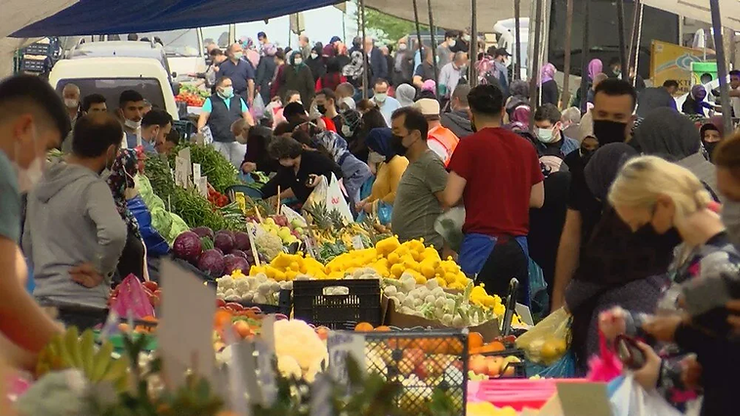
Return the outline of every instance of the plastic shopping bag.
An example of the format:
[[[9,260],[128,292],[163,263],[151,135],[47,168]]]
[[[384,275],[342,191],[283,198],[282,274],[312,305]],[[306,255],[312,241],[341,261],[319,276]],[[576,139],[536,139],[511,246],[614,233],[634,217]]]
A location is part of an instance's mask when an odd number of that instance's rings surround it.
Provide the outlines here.
[[[326,206],[329,211],[335,210],[339,212],[344,218],[347,223],[352,223],[354,219],[351,213],[349,206],[345,197],[340,183],[332,172],[331,180],[327,189],[326,202]]]
[[[544,278],[543,270],[530,256],[528,272],[530,293],[530,306],[532,314],[536,317],[535,323],[543,316],[546,314],[549,307],[549,295],[547,291],[548,286]]]
[[[435,231],[442,236],[452,250],[458,252],[464,236],[462,230],[463,225],[465,221],[465,211],[464,207],[461,206],[450,209],[442,214],[435,220],[434,227]]]
[[[527,361],[526,366],[526,372],[528,376],[532,376],[537,375],[543,378],[571,378],[576,377],[575,358],[574,354],[570,351],[549,366],[547,366]]]
[[[614,351],[607,346],[607,342],[603,332],[599,329],[599,344],[600,354],[592,356],[589,360],[589,372],[587,376],[588,380],[596,382],[609,382],[618,377],[622,374],[623,364]]]
[[[119,284],[119,293],[116,301],[111,306],[110,310],[121,317],[127,317],[131,316],[134,319],[142,319],[148,316],[154,316],[154,309],[150,302],[147,294],[141,281],[134,274],[130,274]]]
[[[536,325],[517,339],[516,346],[524,350],[531,361],[548,366],[553,364],[562,358],[568,350],[570,339],[571,315],[562,308],[560,308],[541,321]]]
[[[610,397],[610,402],[612,406],[612,414],[615,416],[680,416],[683,414],[673,407],[662,397],[655,390],[648,392],[636,382],[631,374],[628,374]]]
[[[262,96],[259,94],[257,94],[253,101],[252,107],[250,109],[250,113],[255,121],[264,118],[265,106]]]

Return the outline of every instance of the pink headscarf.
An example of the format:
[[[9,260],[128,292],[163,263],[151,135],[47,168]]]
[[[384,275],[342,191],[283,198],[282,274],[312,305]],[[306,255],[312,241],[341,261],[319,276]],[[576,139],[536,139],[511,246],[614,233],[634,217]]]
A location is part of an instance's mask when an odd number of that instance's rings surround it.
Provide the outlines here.
[[[552,80],[557,70],[553,64],[548,62],[548,63],[541,68],[541,74],[539,84],[540,86],[544,83],[549,81]]]
[[[590,80],[593,80],[596,75],[597,74],[602,72],[603,68],[603,62],[599,59],[594,59],[589,62],[588,67],[588,75]]]
[[[423,91],[430,91],[434,92],[436,89],[436,83],[433,79],[429,79],[425,81],[424,82],[421,89]]]
[[[511,123],[521,123],[525,125],[529,125],[530,113],[531,112],[529,106],[525,105],[519,105],[513,112],[511,118]]]

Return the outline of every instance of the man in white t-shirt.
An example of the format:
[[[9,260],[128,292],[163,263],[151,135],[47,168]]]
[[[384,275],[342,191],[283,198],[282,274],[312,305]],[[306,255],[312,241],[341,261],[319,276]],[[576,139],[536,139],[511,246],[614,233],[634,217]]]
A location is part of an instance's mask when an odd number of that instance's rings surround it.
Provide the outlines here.
[[[734,117],[740,117],[740,70],[733,70],[729,72],[730,78],[730,99],[734,114]]]

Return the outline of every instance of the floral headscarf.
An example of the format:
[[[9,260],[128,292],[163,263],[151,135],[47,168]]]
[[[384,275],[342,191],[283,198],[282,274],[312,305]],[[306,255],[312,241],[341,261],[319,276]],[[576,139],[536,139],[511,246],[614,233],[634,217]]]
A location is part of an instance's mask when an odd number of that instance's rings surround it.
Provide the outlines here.
[[[129,149],[121,149],[118,154],[111,168],[111,173],[106,181],[111,190],[116,207],[119,213],[126,224],[128,230],[134,234],[137,238],[141,238],[138,223],[133,215],[128,209],[124,190],[135,187],[134,177],[138,172],[139,166],[139,162],[136,151]]]

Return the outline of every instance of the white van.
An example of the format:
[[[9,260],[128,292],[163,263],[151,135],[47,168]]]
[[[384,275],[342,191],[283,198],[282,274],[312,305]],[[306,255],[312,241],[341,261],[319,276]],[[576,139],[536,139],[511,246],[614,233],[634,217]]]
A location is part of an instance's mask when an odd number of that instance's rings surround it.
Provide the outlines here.
[[[64,59],[57,62],[50,73],[49,82],[60,94],[66,84],[73,83],[80,88],[82,98],[90,94],[97,93],[103,95],[106,99],[108,108],[111,112],[118,108],[118,100],[122,91],[132,89],[139,92],[156,108],[165,109],[175,120],[179,120],[177,106],[167,72],[157,60],[145,58],[107,57],[99,58],[73,59]]]

